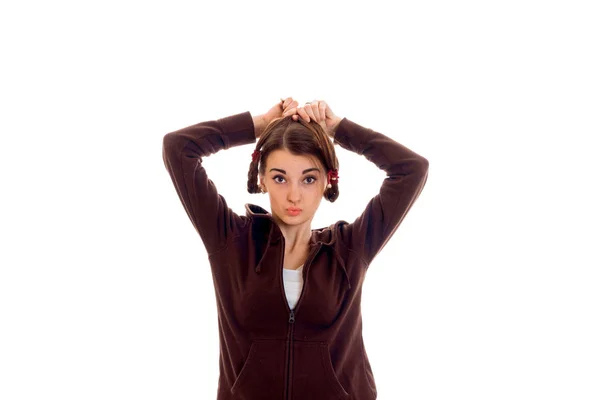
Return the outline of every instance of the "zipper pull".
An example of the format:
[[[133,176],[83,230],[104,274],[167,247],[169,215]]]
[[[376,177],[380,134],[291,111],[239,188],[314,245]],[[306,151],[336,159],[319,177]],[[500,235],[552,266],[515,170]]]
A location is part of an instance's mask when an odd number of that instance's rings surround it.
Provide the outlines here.
[[[294,310],[290,310],[289,324],[290,323],[294,323],[295,321]]]

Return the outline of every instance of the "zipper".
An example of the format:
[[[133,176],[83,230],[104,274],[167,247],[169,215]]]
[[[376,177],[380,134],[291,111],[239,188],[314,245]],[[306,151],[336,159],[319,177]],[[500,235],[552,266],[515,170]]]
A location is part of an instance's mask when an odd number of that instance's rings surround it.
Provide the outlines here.
[[[286,394],[285,399],[287,400],[291,399],[291,389],[290,391],[292,377],[291,370],[293,353],[292,350],[293,338],[293,334],[295,319],[294,310],[290,310],[289,319],[288,321],[290,325],[288,340],[288,355],[287,359],[288,359],[287,367],[286,386],[285,384],[286,390]]]
[[[286,381],[284,395],[285,400],[291,400],[291,389],[290,391],[292,377],[291,373],[291,369],[293,353],[292,351],[293,345],[293,335],[295,320],[295,316],[305,291],[305,282],[303,282],[302,291],[294,309],[290,309],[285,293],[285,289],[283,279],[283,260],[285,249],[285,240],[282,236],[283,246],[283,250],[281,253],[280,266],[281,284],[282,292],[287,310],[289,315],[288,322],[289,326],[287,342],[286,363]],[[306,269],[306,274],[308,274],[309,265],[311,264],[322,245],[320,242],[315,251],[307,257],[307,260],[304,265]]]

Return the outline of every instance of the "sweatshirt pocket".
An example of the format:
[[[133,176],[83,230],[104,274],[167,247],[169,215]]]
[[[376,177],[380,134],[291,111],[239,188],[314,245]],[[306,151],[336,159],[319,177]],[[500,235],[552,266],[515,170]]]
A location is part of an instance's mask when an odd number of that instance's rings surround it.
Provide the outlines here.
[[[254,400],[258,399],[271,400],[279,400],[283,397],[285,380],[285,356],[286,342],[282,340],[256,340],[251,343],[250,350],[245,362],[231,388],[231,393],[235,395],[237,399],[244,400]]]
[[[350,396],[338,379],[334,370],[330,354],[328,342],[294,342],[293,354],[292,383],[292,399],[297,400],[313,399],[326,400],[339,400],[348,399]]]

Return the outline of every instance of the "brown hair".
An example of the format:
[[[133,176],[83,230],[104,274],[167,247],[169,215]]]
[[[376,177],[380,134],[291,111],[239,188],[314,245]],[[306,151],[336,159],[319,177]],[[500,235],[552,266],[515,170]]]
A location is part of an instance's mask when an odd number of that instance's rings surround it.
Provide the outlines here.
[[[285,149],[295,155],[313,156],[322,163],[326,170],[324,172],[326,177],[329,170],[340,168],[335,152],[334,145],[322,127],[316,121],[307,122],[301,119],[294,121],[291,116],[274,118],[267,126],[261,135],[256,145],[256,150],[260,150],[260,156],[253,159],[250,165],[248,175],[248,193],[261,193],[258,184],[258,174],[265,175],[266,161],[270,153],[276,150]],[[339,196],[338,180],[331,180],[332,187],[325,190],[324,198],[333,203]]]

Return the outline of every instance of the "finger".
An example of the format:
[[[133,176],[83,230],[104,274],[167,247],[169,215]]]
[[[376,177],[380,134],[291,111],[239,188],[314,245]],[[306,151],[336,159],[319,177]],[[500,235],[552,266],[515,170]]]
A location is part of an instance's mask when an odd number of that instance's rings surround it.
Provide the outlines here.
[[[324,117],[321,112],[320,109],[321,100],[313,100],[311,103],[311,108],[313,112],[315,121],[319,122],[324,120]]]
[[[320,116],[319,106],[320,102],[317,100],[316,100],[311,104],[311,108],[315,117],[314,116],[315,121],[319,122],[322,121],[321,114]]]
[[[325,120],[326,118],[326,113],[327,105],[325,101],[320,101],[319,104],[319,112],[321,120]]]
[[[292,103],[287,106],[283,113],[283,116],[286,116],[297,112],[296,110],[298,105],[297,101],[293,101]]]
[[[288,97],[285,99],[281,98],[282,104],[282,106],[284,109],[294,102],[293,98],[292,97]]]
[[[298,106],[298,102],[294,100],[295,101],[290,101],[284,108],[285,111],[289,110]]]
[[[298,107],[297,110],[298,114],[301,118],[307,122],[310,122],[310,118],[305,109],[303,108],[305,107]]]
[[[297,110],[296,106],[291,108],[289,108],[281,115],[284,117],[291,115],[296,114]]]
[[[334,113],[331,109],[329,105],[327,105],[325,114],[326,116],[327,117],[332,118],[332,119],[336,117]]]
[[[305,107],[304,108],[309,117],[313,120],[317,121],[317,117],[315,115],[312,104],[310,105],[308,105]]]

